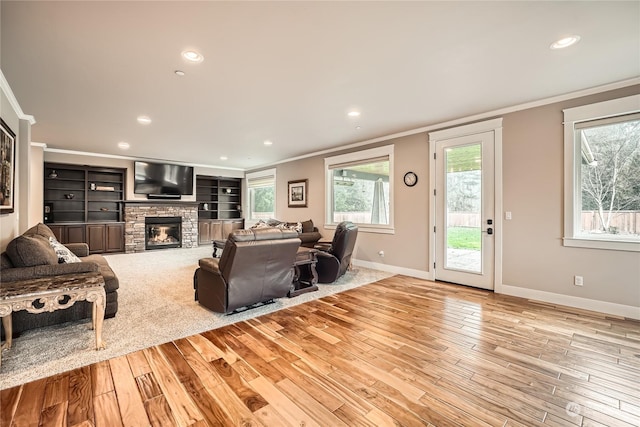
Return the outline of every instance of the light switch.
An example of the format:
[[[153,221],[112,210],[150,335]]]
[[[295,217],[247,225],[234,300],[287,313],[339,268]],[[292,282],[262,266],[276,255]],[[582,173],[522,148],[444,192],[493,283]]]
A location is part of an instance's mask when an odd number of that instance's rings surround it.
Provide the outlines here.
[[[510,211],[506,211],[505,214],[505,219],[507,220],[511,220],[512,218],[512,212]]]

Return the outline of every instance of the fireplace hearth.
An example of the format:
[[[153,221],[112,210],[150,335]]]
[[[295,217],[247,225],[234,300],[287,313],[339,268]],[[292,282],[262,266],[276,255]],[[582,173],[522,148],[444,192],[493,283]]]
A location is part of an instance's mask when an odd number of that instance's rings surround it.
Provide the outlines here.
[[[145,217],[145,249],[148,250],[174,248],[178,248],[182,246],[182,217]]]

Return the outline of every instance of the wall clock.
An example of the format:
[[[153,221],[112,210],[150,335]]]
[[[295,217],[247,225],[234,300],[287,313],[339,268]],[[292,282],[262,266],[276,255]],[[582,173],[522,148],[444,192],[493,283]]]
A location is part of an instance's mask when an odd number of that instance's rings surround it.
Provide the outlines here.
[[[411,187],[415,186],[418,180],[418,179],[417,175],[413,172],[409,171],[404,176],[404,182],[407,186]]]

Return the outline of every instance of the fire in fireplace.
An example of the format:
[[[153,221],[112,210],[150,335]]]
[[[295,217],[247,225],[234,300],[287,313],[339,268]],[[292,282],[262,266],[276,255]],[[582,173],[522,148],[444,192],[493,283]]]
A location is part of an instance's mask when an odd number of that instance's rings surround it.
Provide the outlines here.
[[[180,217],[145,217],[145,250],[172,248],[182,247],[181,237],[182,233],[181,227],[182,218]]]

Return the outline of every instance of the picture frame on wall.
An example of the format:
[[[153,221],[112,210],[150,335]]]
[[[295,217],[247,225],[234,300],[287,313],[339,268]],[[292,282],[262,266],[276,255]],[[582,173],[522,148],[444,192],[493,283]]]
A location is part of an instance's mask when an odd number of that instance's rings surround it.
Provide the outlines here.
[[[16,152],[15,134],[4,121],[0,117],[0,214],[14,213],[15,195],[15,164]]]
[[[288,207],[307,207],[308,182],[308,178],[303,180],[296,180],[288,182]]]

